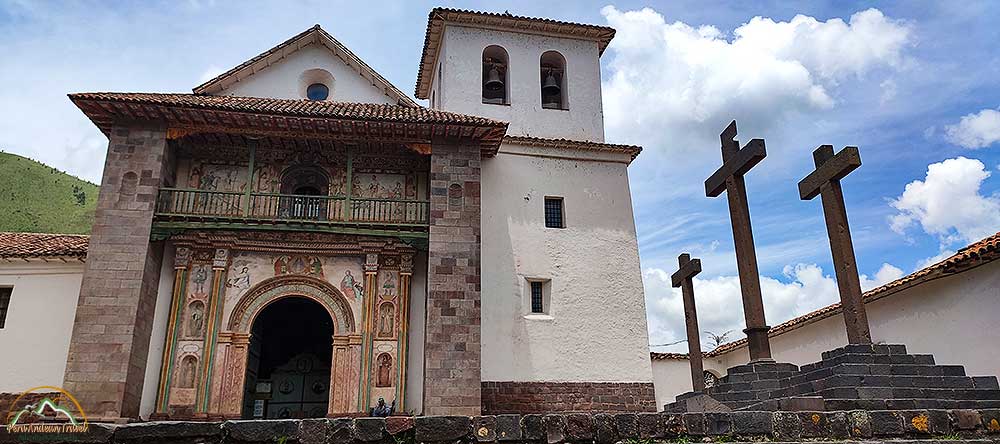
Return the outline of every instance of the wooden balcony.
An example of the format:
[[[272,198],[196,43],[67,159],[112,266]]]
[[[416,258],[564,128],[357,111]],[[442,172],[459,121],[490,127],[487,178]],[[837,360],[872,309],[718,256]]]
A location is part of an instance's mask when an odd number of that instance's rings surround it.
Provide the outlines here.
[[[426,237],[429,221],[429,201],[423,200],[378,199],[341,196],[322,196],[210,191],[190,189],[160,188],[156,202],[155,221],[160,228],[234,228],[352,232],[367,234],[397,235],[404,237]]]

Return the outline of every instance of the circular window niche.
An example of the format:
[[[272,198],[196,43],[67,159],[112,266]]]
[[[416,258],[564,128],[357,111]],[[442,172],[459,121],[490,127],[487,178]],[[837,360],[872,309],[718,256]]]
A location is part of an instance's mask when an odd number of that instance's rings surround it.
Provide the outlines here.
[[[307,87],[306,94],[309,100],[317,101],[326,100],[329,96],[329,88],[325,84],[321,83],[313,83]]]
[[[335,78],[326,70],[317,68],[304,71],[299,77],[299,87],[300,97],[310,100],[319,101],[332,99],[334,95]]]

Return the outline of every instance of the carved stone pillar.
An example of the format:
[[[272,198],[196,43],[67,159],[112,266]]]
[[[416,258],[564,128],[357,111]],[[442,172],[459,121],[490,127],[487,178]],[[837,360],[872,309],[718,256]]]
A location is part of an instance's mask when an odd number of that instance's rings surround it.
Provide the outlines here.
[[[239,419],[242,414],[242,410],[248,351],[251,335],[246,333],[223,332],[220,336],[219,341],[224,348],[223,378],[220,393],[220,414],[228,419]]]
[[[413,264],[413,254],[402,254],[400,263],[398,311],[397,334],[397,358],[398,366],[396,387],[397,391],[398,408],[403,411],[405,398],[408,340],[408,326],[410,303],[410,292]]]
[[[200,383],[198,387],[195,408],[196,414],[207,414],[211,391],[211,384],[218,337],[219,325],[222,321],[222,311],[225,286],[225,275],[229,260],[229,251],[225,249],[216,249],[212,265],[212,283],[210,291],[208,309],[206,313],[207,325],[202,352],[202,361]]]
[[[192,251],[187,247],[176,247],[174,259],[174,281],[171,296],[171,303],[166,334],[158,388],[154,419],[161,419],[168,416],[169,395],[176,349],[180,328],[178,324],[185,304],[188,273]]]
[[[365,273],[364,282],[362,338],[362,353],[358,402],[358,411],[366,412],[370,406],[370,395],[372,383],[371,379],[373,354],[373,341],[375,329],[376,309],[376,302],[378,291],[377,285],[378,265],[378,253],[367,253],[364,268]]]

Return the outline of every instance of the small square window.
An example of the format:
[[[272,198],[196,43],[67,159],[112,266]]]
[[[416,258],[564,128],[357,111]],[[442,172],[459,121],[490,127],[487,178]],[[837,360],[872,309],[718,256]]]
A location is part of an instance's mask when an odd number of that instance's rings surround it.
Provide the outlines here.
[[[4,288],[0,288],[0,329],[4,328],[9,305],[12,292],[13,288],[9,287]]]
[[[564,219],[563,202],[563,198],[559,197],[546,197],[544,200],[544,204],[545,226],[548,228],[565,228]]]
[[[531,314],[544,314],[544,291],[543,282],[539,281],[530,281],[531,305]]]

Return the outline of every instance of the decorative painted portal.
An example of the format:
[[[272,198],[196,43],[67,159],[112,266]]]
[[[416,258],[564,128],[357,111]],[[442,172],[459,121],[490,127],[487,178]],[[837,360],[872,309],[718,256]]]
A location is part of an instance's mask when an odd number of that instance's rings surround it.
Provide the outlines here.
[[[394,239],[319,233],[264,232],[188,232],[169,239],[176,247],[172,300],[158,394],[155,418],[165,419],[261,417],[261,407],[286,395],[287,387],[274,385],[275,378],[257,378],[256,370],[261,357],[254,348],[255,321],[271,307],[292,298],[312,301],[301,317],[332,322],[332,336],[328,339],[329,353],[299,355],[276,367],[276,372],[293,371],[306,361],[310,375],[309,390],[328,395],[326,415],[366,412],[381,399],[402,406],[405,390],[408,307],[414,249]],[[315,374],[328,374],[330,380],[317,383]],[[315,362],[321,354],[330,362]],[[326,312],[318,319],[315,310]],[[267,335],[258,329],[258,336]],[[315,399],[310,406],[315,411]]]

